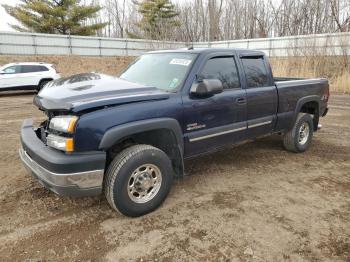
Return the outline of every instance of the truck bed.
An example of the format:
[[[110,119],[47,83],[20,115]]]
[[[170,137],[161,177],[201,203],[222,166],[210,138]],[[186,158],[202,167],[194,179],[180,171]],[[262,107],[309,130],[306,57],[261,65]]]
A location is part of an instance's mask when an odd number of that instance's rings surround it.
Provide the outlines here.
[[[290,81],[293,80],[305,80],[305,78],[301,78],[287,77],[274,77],[274,82]]]
[[[319,113],[322,117],[327,107],[327,102],[328,98],[324,100],[324,96],[329,92],[329,87],[328,80],[321,78],[309,79],[297,78],[278,77],[274,78],[277,89],[279,101],[278,104],[278,111],[277,109],[278,120],[277,129],[290,125],[287,123],[293,123],[294,119],[293,118],[295,114],[294,112],[298,112],[300,110],[298,102],[302,101],[307,102],[307,100],[319,101]]]

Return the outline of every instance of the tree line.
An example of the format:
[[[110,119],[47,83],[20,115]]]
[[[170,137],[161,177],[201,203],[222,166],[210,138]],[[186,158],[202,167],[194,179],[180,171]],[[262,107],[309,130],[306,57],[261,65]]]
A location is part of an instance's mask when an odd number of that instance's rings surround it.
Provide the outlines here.
[[[7,12],[18,20],[20,25],[12,25],[16,30],[45,33],[94,35],[123,38],[139,38],[190,42],[257,38],[324,33],[345,32],[350,31],[350,0],[208,0],[174,1],[168,0],[87,0],[83,1],[75,0],[22,0],[18,6],[3,5]]]

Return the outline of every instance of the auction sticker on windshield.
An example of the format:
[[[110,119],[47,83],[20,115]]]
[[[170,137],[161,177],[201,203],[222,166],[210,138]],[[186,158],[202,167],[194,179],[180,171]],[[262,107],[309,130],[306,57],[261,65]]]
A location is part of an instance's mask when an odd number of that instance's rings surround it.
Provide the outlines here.
[[[175,58],[171,60],[169,64],[177,65],[181,65],[186,66],[190,65],[190,64],[192,60],[186,59],[177,59]]]

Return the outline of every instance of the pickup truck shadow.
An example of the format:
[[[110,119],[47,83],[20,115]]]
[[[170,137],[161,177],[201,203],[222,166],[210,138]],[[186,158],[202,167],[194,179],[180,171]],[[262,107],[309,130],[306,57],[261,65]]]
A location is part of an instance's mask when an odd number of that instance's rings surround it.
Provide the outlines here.
[[[202,175],[206,176],[210,174],[214,180],[215,178],[214,170],[221,171],[229,168],[236,168],[249,167],[254,169],[254,165],[259,161],[266,161],[267,156],[275,155],[280,156],[284,150],[279,136],[274,136],[260,139],[256,141],[237,146],[227,148],[207,155],[194,158],[185,162],[185,174],[193,177]],[[25,180],[27,184],[24,189],[19,191],[8,200],[11,202],[20,199],[30,199],[30,205],[34,209],[40,206],[43,213],[48,213],[51,215],[61,215],[67,212],[79,212],[87,208],[93,210],[99,214],[109,217],[115,217],[116,213],[110,208],[104,196],[76,198],[72,197],[61,197],[38,184],[38,183],[28,176]],[[174,184],[182,183],[186,184],[186,181],[177,180]],[[178,190],[175,184],[173,190]],[[269,161],[272,159],[268,157]],[[276,161],[281,161],[277,159]]]
[[[185,175],[191,180],[196,177],[205,176],[215,180],[216,178],[215,173],[226,172],[233,172],[233,170],[248,172],[252,174],[263,169],[268,169],[284,162],[287,167],[289,162],[298,161],[302,161],[306,162],[312,158],[332,160],[350,161],[350,155],[347,147],[332,144],[325,142],[320,139],[315,139],[309,151],[301,154],[297,154],[288,152],[283,148],[281,136],[273,135],[273,136],[262,138],[245,144],[234,146],[209,154],[190,159],[185,161]],[[72,198],[74,197],[60,197],[39,185],[28,177],[29,184],[26,191],[29,195],[30,199],[41,202],[44,201],[47,210],[55,214],[58,214],[79,208],[91,208],[100,213],[106,212],[110,216],[115,217],[114,211],[109,208],[108,204],[103,195],[96,197]],[[181,189],[186,184],[191,183],[187,178],[183,181],[180,179],[175,182],[174,190],[177,191],[179,184]]]
[[[310,147],[306,152],[297,154],[286,151],[283,146],[282,137],[277,135],[263,138],[250,142],[244,144],[231,147],[209,154],[186,160],[185,163],[185,176],[200,175],[206,172],[203,171],[217,169],[218,171],[228,169],[248,169],[252,171],[263,168],[269,168],[277,165],[281,163],[288,165],[288,162],[297,161],[295,162],[322,161],[323,158],[328,161],[341,162],[350,162],[350,152],[349,147],[326,142],[320,138],[314,138]]]

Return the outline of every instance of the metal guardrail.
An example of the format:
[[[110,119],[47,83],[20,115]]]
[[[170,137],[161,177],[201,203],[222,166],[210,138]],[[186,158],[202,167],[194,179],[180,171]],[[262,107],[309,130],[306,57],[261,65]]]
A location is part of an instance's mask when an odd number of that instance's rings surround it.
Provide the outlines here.
[[[27,33],[9,32],[4,32],[0,31],[0,55],[70,55],[93,56],[137,56],[148,51],[160,49],[174,49],[192,46],[195,48],[207,47],[230,48],[244,48],[260,50],[272,57],[294,56],[317,55],[346,55],[350,54],[350,33],[344,33],[324,34],[301,36],[295,36],[268,38],[238,40],[207,42],[197,42],[195,43],[183,42],[160,41],[137,39],[130,39],[108,38],[77,36]]]

